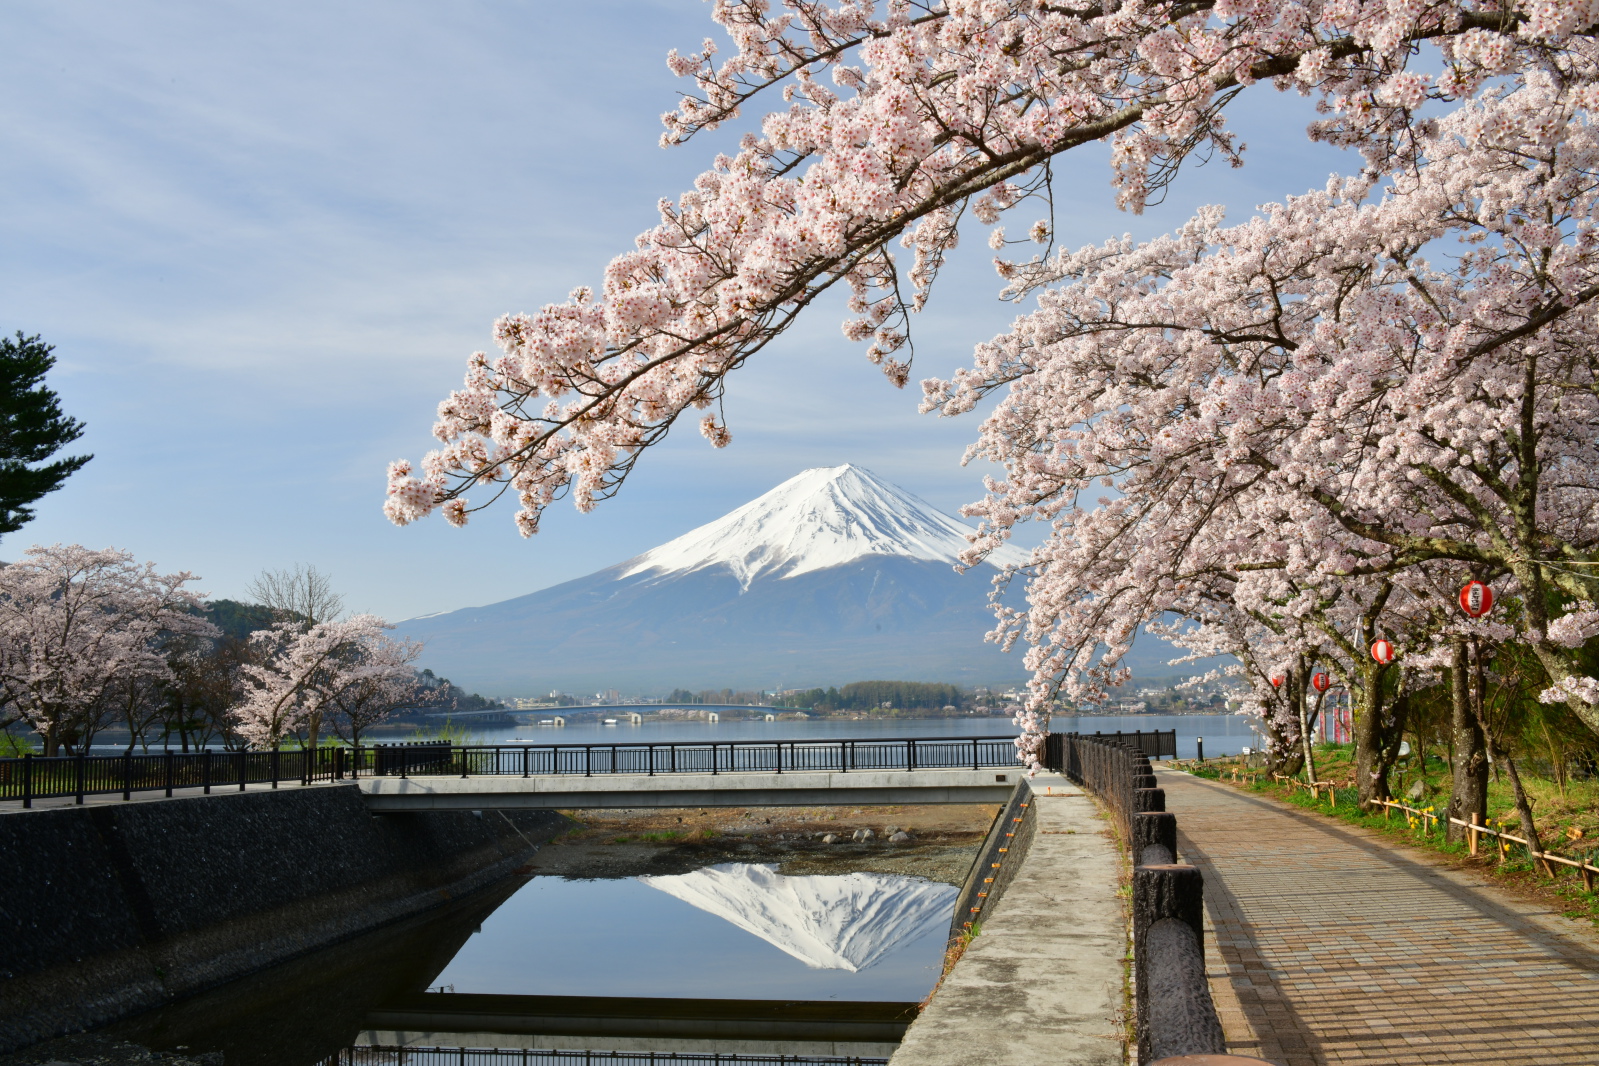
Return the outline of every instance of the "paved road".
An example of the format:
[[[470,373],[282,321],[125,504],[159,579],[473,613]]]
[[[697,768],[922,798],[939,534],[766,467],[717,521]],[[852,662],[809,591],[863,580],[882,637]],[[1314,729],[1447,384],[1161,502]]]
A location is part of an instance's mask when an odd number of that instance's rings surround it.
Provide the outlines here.
[[[1179,849],[1205,872],[1208,917],[1207,950],[1212,987],[1232,1051],[1292,1066],[1353,1063],[1438,1065],[1448,1063],[1599,1064],[1599,936],[1546,908],[1517,900],[1474,875],[1434,865],[1423,853],[1258,796],[1170,770],[1158,773],[1180,828]]]

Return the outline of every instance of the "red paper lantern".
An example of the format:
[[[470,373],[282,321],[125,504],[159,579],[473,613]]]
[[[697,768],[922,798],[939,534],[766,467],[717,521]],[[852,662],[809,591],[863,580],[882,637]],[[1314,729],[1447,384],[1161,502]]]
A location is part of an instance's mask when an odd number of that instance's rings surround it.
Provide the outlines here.
[[[1379,639],[1372,644],[1371,653],[1374,660],[1382,664],[1388,664],[1393,662],[1395,657],[1395,651],[1391,642],[1385,639]]]
[[[1491,610],[1493,603],[1493,594],[1491,588],[1482,582],[1474,580],[1467,583],[1460,591],[1459,600],[1462,610],[1471,618],[1480,618]]]
[[[1330,686],[1330,680],[1327,674],[1323,672],[1317,672],[1312,679],[1312,686],[1319,692],[1326,692]]]
[[[1280,676],[1275,676],[1270,679],[1275,689],[1276,688],[1281,686],[1284,680],[1284,678]]]

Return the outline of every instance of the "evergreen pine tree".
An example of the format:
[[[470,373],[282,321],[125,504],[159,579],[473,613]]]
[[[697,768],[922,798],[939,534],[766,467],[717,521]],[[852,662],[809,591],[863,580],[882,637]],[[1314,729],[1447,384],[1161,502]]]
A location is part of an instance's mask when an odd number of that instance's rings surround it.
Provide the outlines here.
[[[61,486],[64,481],[92,458],[91,454],[65,458],[38,467],[66,444],[78,439],[84,432],[83,424],[62,414],[57,395],[41,382],[55,362],[52,346],[42,342],[38,336],[26,337],[19,331],[14,339],[0,337],[0,534],[15,532],[35,516],[31,504]]]

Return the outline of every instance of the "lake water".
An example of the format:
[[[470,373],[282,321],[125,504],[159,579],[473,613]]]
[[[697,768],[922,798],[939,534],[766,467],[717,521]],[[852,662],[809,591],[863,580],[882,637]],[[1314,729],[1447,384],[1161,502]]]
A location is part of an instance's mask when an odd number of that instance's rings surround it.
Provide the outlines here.
[[[714,741],[877,739],[936,737],[1013,736],[1017,729],[1008,719],[991,717],[962,718],[838,720],[731,720],[716,722],[689,720],[647,720],[639,725],[628,725],[624,719],[610,726],[591,720],[576,720],[561,728],[537,725],[472,727],[470,718],[455,723],[473,730],[471,744],[505,744],[526,741],[548,744],[679,743]],[[1177,731],[1178,758],[1194,758],[1198,738],[1203,737],[1206,756],[1237,754],[1243,746],[1261,747],[1250,719],[1237,715],[1055,716],[1050,727],[1058,732]],[[391,739],[373,735],[375,743]]]

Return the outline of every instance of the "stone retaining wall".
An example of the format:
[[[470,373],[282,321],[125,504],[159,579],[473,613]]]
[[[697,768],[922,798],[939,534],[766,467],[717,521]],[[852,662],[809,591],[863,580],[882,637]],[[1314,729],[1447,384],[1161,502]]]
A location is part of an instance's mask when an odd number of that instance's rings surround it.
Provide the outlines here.
[[[354,785],[226,794],[130,804],[13,812],[0,819],[0,1053],[55,1035],[101,1025],[175,1000],[424,910],[512,873],[542,844],[571,823],[551,810],[370,814]]]

